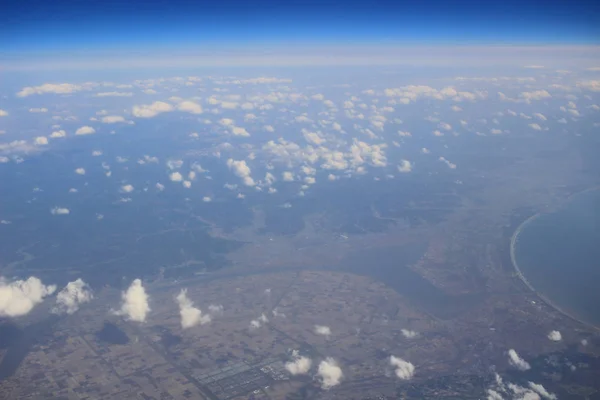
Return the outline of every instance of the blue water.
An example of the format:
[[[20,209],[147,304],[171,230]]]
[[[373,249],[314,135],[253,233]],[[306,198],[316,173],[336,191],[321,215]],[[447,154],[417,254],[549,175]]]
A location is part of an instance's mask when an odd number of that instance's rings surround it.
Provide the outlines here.
[[[575,317],[600,327],[600,190],[593,190],[575,196],[556,212],[541,215],[524,226],[517,239],[515,247],[515,259],[522,273],[533,288],[557,306]]]

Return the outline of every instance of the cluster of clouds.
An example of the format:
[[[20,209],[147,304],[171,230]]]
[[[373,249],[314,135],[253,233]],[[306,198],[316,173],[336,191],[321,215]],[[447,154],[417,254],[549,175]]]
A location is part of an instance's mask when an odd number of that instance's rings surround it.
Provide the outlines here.
[[[487,389],[487,400],[556,400],[557,398],[556,394],[550,393],[543,385],[528,381],[526,387],[509,382],[505,382],[500,375],[495,374],[495,381],[490,388]]]

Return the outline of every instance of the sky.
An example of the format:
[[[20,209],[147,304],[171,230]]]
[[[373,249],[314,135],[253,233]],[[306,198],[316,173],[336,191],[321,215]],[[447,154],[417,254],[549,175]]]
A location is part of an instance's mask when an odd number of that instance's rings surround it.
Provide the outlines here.
[[[440,43],[554,44],[559,43],[596,44],[600,36],[600,7],[597,2],[543,0],[467,1],[426,0],[422,1],[364,0],[337,1],[291,0],[284,1],[266,0],[251,1],[229,0],[214,2],[182,0],[158,0],[138,1],[24,0],[4,4],[0,18],[0,50],[6,58],[19,53],[35,52],[166,49],[220,49],[229,47],[303,44]]]

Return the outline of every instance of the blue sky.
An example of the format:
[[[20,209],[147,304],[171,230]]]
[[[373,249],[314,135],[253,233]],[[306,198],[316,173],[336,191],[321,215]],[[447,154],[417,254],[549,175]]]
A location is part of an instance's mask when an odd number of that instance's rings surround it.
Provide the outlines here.
[[[464,1],[444,1],[440,0],[410,1],[377,0],[371,1],[325,1],[271,0],[249,1],[229,0],[214,2],[179,0],[151,0],[142,2],[61,0],[55,1],[26,0],[4,4],[0,21],[0,50],[5,54],[68,51],[220,48],[244,45],[260,46],[293,43],[313,44],[360,43],[506,43],[514,44],[549,43],[597,43],[600,35],[599,3],[590,1]]]

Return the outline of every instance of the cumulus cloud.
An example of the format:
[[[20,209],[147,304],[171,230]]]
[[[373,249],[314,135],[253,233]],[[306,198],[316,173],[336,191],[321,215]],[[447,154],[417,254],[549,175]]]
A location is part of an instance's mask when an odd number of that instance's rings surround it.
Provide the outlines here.
[[[79,128],[78,128],[75,133],[77,135],[86,135],[93,134],[96,132],[94,128],[89,126],[83,126]]]
[[[532,124],[528,124],[529,127],[535,130],[540,131],[542,130],[542,128],[539,124],[535,123],[530,123]]]
[[[193,114],[202,114],[203,112],[202,106],[200,104],[190,101],[181,101],[177,106],[178,111],[187,112]]]
[[[312,364],[312,360],[309,358],[304,356],[300,356],[298,351],[294,350],[292,354],[292,360],[285,363],[285,369],[292,375],[296,375],[307,374]]]
[[[181,182],[183,179],[183,177],[181,173],[176,171],[177,172],[174,172],[169,175],[169,179],[174,182]]]
[[[60,207],[55,207],[50,210],[50,211],[52,215],[67,215],[71,212],[70,211],[68,208]]]
[[[0,117],[4,117],[9,115],[10,114],[6,111],[2,109],[0,109]]]
[[[34,144],[37,145],[48,145],[49,142],[47,137],[43,136],[39,136],[41,137],[36,137],[34,140]]]
[[[506,383],[503,380],[498,374],[495,374],[495,380],[491,387],[487,389],[487,400],[501,400],[505,399],[520,400],[538,400],[542,399],[551,400],[556,400],[557,396],[551,393],[542,385],[529,381],[527,387],[524,387],[510,382]]]
[[[66,137],[66,132],[63,130],[59,130],[51,133],[50,138],[61,138]]]
[[[418,334],[418,333],[414,331],[405,329],[401,329],[401,332],[404,337],[410,339],[414,338],[419,335]]]
[[[251,176],[251,171],[247,164],[245,160],[241,160],[239,161],[231,159],[227,159],[227,167],[234,172],[236,176],[242,178],[243,182],[246,186],[254,186],[255,182]]]
[[[104,123],[108,124],[119,123],[123,123],[127,122],[125,118],[121,116],[112,115],[110,116],[106,116],[101,119],[101,122]]]
[[[269,321],[266,315],[263,312],[260,317],[250,322],[250,328],[252,329],[256,329],[261,327],[261,326]]]
[[[126,317],[129,320],[139,322],[143,322],[146,320],[147,314],[151,311],[148,302],[148,297],[140,279],[135,279],[126,291],[122,293],[122,304],[120,310],[116,311],[115,314]]]
[[[321,383],[322,389],[327,390],[335,386],[340,384],[341,380],[343,377],[343,373],[341,369],[333,358],[329,357],[322,361],[321,361],[318,367],[317,376]]]
[[[510,365],[511,365],[519,370],[524,371],[528,370],[531,368],[529,363],[519,356],[519,355],[514,349],[510,349],[508,352],[509,360]]]
[[[40,279],[35,277],[30,277],[26,280],[18,280],[11,282],[0,276],[0,317],[16,317],[26,315],[32,310],[34,306],[42,302],[45,297],[51,295],[56,289],[56,285],[44,285]]]
[[[187,297],[187,289],[182,289],[176,298],[177,304],[178,302],[180,312],[182,329],[185,329],[193,327],[197,325],[202,325],[210,322],[211,320],[210,315],[203,315],[201,310],[193,306],[193,302]]]
[[[331,335],[331,331],[330,327],[326,326],[319,325],[315,325],[314,328],[314,332],[318,335],[327,336],[327,337]]]
[[[560,341],[562,340],[562,336],[560,332],[561,331],[554,330],[550,332],[549,333],[547,336],[549,340],[554,341]]]
[[[83,168],[77,168],[76,170],[75,168],[75,173],[79,175],[84,175],[86,174],[86,170]]]
[[[100,92],[95,94],[94,96],[97,97],[129,97],[133,96],[133,92],[124,92],[112,91],[110,92]]]
[[[56,304],[52,311],[53,313],[62,314],[64,313],[69,314],[75,313],[79,308],[80,304],[88,302],[93,298],[92,292],[88,285],[81,278],[68,283],[58,294],[56,298]]]
[[[35,94],[44,94],[48,93],[59,94],[70,94],[84,89],[84,85],[78,85],[66,83],[58,84],[47,83],[39,86],[25,87],[20,91],[17,94],[18,97],[26,97]]]
[[[163,102],[157,101],[153,103],[148,105],[139,105],[134,106],[132,110],[132,114],[136,117],[141,118],[151,118],[161,113],[174,111],[174,107],[170,104]]]
[[[134,188],[131,184],[127,184],[122,186],[121,187],[121,191],[125,193],[129,193],[133,191],[134,189]]]
[[[403,173],[407,173],[412,171],[412,164],[410,161],[406,160],[401,160],[400,165],[398,165],[398,171]]]
[[[395,373],[397,377],[403,380],[410,380],[414,376],[415,368],[413,364],[398,357],[392,355],[390,358],[390,365],[395,368]]]

